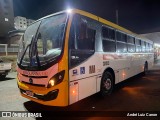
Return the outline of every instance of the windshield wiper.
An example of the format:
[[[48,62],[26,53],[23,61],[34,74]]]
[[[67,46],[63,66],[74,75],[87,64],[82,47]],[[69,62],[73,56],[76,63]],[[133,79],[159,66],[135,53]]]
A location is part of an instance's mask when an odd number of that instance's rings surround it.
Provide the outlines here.
[[[21,64],[23,59],[25,54],[26,54],[27,49],[30,47],[30,44],[28,44],[20,60],[20,66]]]
[[[22,60],[23,60],[27,50],[29,49],[29,62],[30,66],[32,66],[33,60],[31,59],[35,59],[33,57],[33,50],[34,52],[33,47],[36,45],[32,42],[34,42],[34,36],[32,36],[32,39],[30,44],[28,44],[20,60],[20,64],[22,64]],[[38,55],[36,52],[36,60],[39,68],[40,64]]]
[[[36,59],[38,67],[42,66],[40,64],[40,63],[37,50],[37,44],[36,46],[37,42],[35,42],[36,40],[34,36],[32,36],[31,45],[29,52],[30,63],[31,67],[33,64],[31,63],[35,62],[34,63],[36,62],[32,59],[34,59],[33,56],[35,54]],[[33,49],[34,48],[36,49]]]
[[[38,67],[42,66],[40,64],[38,53],[37,46],[37,42],[35,42],[36,55],[36,58],[38,66]]]

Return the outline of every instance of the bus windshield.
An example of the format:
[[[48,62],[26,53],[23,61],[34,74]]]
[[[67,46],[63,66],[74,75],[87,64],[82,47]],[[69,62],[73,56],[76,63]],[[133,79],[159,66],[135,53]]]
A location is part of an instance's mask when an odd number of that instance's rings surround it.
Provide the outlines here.
[[[49,17],[41,20],[33,24],[27,28],[22,39],[21,40],[19,49],[18,60],[19,65],[25,67],[37,67],[44,66],[48,63],[50,63],[56,60],[61,54],[63,48],[63,44],[65,29],[67,18],[67,14],[63,13],[64,14],[61,14]]]

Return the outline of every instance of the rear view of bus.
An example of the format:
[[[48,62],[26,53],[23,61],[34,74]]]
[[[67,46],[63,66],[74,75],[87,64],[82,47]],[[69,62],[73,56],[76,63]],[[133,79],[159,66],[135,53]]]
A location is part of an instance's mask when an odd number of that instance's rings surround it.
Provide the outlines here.
[[[63,12],[46,17],[45,17],[37,21],[27,28],[22,39],[21,39],[18,57],[18,75],[17,77],[18,81],[18,86],[20,90],[22,96],[34,101],[45,105],[64,106],[68,105],[68,59],[68,54],[66,48],[67,50],[67,40],[65,43],[66,35],[67,37],[68,25],[68,16],[67,12]]]

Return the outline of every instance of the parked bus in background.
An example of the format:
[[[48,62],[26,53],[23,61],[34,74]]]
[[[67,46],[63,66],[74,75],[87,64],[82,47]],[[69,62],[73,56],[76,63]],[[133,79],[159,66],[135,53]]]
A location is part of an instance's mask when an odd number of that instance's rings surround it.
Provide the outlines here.
[[[153,64],[154,57],[153,50],[153,42],[144,38],[137,37],[137,34],[92,14],[76,9],[71,9],[73,10],[59,12],[40,19],[35,22],[27,28],[21,41],[18,56],[18,67],[17,71],[18,73],[17,78],[18,86],[22,96],[36,102],[44,105],[57,106],[66,106],[76,102],[98,92],[103,96],[111,93],[114,87],[114,85],[133,76],[142,72],[145,73],[150,69]]]

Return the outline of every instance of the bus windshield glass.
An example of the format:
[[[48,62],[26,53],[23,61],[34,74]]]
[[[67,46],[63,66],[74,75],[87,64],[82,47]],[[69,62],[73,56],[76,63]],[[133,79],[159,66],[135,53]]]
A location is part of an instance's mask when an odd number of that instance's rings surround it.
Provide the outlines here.
[[[63,44],[65,29],[67,18],[67,14],[63,13],[63,14],[56,15],[40,20],[37,22],[36,22],[27,28],[22,39],[21,38],[20,44],[18,58],[18,62],[20,66],[27,67],[37,67],[44,66],[48,63],[50,63],[58,59],[61,54],[63,48]]]

